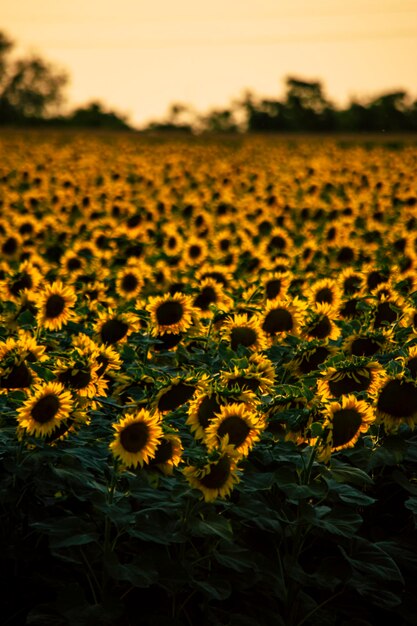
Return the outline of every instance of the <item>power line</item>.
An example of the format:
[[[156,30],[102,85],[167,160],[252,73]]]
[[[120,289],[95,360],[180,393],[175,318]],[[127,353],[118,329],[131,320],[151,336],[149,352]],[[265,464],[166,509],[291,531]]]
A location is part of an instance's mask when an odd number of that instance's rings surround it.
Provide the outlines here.
[[[235,46],[247,45],[252,46],[260,45],[264,46],[297,43],[319,43],[348,42],[353,41],[404,38],[412,38],[417,37],[417,30],[400,30],[375,33],[370,32],[334,33],[325,33],[318,35],[292,35],[273,37],[261,37],[233,39],[203,39],[147,41],[125,41],[127,40],[89,42],[83,43],[66,42],[61,40],[55,42],[42,40],[42,46],[46,48],[63,49],[99,49],[103,48],[154,49],[190,47]]]
[[[231,21],[235,22],[244,21],[285,19],[335,18],[357,17],[364,18],[368,16],[413,13],[417,13],[417,6],[415,2],[406,6],[381,7],[377,5],[374,11],[374,7],[361,5],[361,12],[327,11],[322,12],[316,11],[308,14],[304,12],[282,13],[270,12],[262,14],[237,14],[216,16],[210,15],[181,15],[177,14],[141,17],[139,13],[136,17],[143,24],[157,22],[161,23],[190,22],[220,22]],[[107,22],[112,23],[133,19],[132,14],[120,13],[113,15],[88,15],[72,16],[67,14],[43,15],[38,13],[31,15],[9,15],[3,16],[3,21],[10,21],[18,23],[42,23],[46,25],[63,24],[78,24],[90,20],[95,23]]]

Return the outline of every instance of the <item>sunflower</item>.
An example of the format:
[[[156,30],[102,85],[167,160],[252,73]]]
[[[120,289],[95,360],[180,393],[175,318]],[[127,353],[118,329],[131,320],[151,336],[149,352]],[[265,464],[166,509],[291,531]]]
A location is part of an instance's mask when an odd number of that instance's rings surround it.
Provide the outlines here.
[[[162,413],[173,411],[181,406],[191,400],[198,388],[194,381],[178,377],[173,379],[169,385],[161,388],[156,397],[155,403],[159,412]]]
[[[110,445],[110,449],[115,457],[121,460],[126,467],[132,467],[136,468],[139,464],[142,468],[145,463],[149,463],[155,456],[157,449],[163,438],[163,432],[160,421],[157,415],[152,413],[146,409],[143,408],[138,411],[126,414],[127,415],[112,427],[117,431],[114,439]]]
[[[200,440],[204,439],[207,428],[214,417],[220,410],[220,400],[215,392],[209,389],[205,389],[196,394],[194,398],[190,401],[188,409],[188,416],[186,422],[195,438]]]
[[[305,397],[295,395],[293,396],[279,396],[275,397],[271,407],[268,410],[265,416],[265,424],[266,430],[272,434],[274,440],[281,440],[292,441],[298,445],[307,442],[307,437],[308,429],[312,421],[311,411],[309,409],[308,402]]]
[[[365,277],[362,271],[351,268],[344,268],[340,274],[338,278],[338,282],[344,296],[352,296],[360,294],[363,288]]]
[[[260,316],[260,325],[265,334],[271,342],[277,337],[284,338],[289,334],[294,335],[298,334],[300,326],[303,323],[306,306],[297,296],[293,298],[277,299],[269,300]]]
[[[0,342],[0,393],[6,393],[13,390],[28,389],[37,379],[37,375],[29,366],[29,355],[28,346],[22,339],[18,340],[9,337],[5,342]]]
[[[220,382],[229,389],[231,389],[236,386],[242,390],[248,390],[255,393],[258,392],[262,394],[271,393],[275,380],[275,369],[273,364],[270,360],[263,356],[256,353],[234,365],[232,370],[220,372]]]
[[[293,247],[293,243],[291,237],[287,231],[277,226],[271,232],[268,239],[265,250],[270,259],[275,260],[279,257],[287,255],[291,253]]]
[[[72,310],[76,302],[77,298],[73,288],[69,286],[65,286],[61,281],[57,281],[47,286],[40,292],[37,298],[37,304],[38,312],[37,317],[38,325],[48,330],[60,330],[74,315]]]
[[[152,335],[157,336],[166,333],[178,334],[186,331],[192,324],[192,316],[194,311],[191,297],[178,292],[173,295],[167,294],[163,296],[150,297],[146,309],[150,313],[152,328]]]
[[[215,416],[205,431],[205,442],[208,449],[218,448],[223,438],[227,438],[227,443],[233,446],[236,451],[239,455],[246,456],[258,440],[263,429],[263,425],[253,410],[246,403],[233,403],[221,406],[219,412]]]
[[[215,454],[206,464],[201,467],[195,466],[190,466],[183,469],[183,473],[191,486],[201,492],[206,502],[211,502],[218,498],[226,498],[231,492],[235,484],[239,482],[238,469],[234,453],[233,446],[227,446],[223,444]]]
[[[347,354],[360,357],[361,356],[371,357],[386,350],[392,339],[393,334],[391,329],[385,329],[380,331],[365,331],[357,333],[354,333],[345,339],[342,345],[343,349]]]
[[[130,313],[119,313],[109,308],[106,312],[99,312],[97,320],[94,327],[97,339],[101,343],[108,345],[120,344],[126,342],[127,338],[131,333],[136,332],[140,329],[140,321],[137,315]]]
[[[320,368],[318,367],[328,359],[331,356],[335,354],[335,348],[327,345],[318,343],[318,344],[312,347],[310,343],[309,343],[306,349],[305,347],[302,352],[298,354],[288,363],[284,366],[298,376],[303,376],[308,375]]]
[[[404,299],[397,295],[390,295],[382,292],[378,299],[379,301],[373,306],[373,328],[378,329],[386,325],[392,325],[399,323],[403,326],[405,323],[405,306]]]
[[[104,396],[107,388],[107,381],[97,375],[97,371],[99,367],[97,360],[97,353],[92,354],[84,353],[76,349],[76,355],[72,358],[66,361],[57,358],[54,373],[57,377],[60,383],[70,390],[80,399],[91,400],[96,396]]]
[[[222,336],[229,344],[232,350],[236,351],[240,345],[254,352],[264,350],[267,346],[267,342],[266,337],[261,327],[259,320],[254,316],[250,318],[248,314],[236,314],[224,323],[221,329]]]
[[[59,428],[69,419],[73,406],[73,402],[71,393],[65,389],[62,384],[55,382],[34,385],[33,391],[28,398],[17,411],[17,419],[20,427],[24,429],[30,435],[45,437],[50,435]]]
[[[88,355],[90,359],[94,359],[97,363],[98,367],[95,374],[100,377],[112,371],[120,370],[122,365],[122,361],[118,352],[110,345],[96,343],[87,335],[81,333],[73,338],[73,346],[78,349],[82,353]]]
[[[370,361],[366,358],[354,358],[353,360],[343,361],[334,366],[329,367],[324,370],[321,377],[317,382],[317,392],[320,397],[325,400],[332,397],[335,398],[345,395],[362,392],[366,392],[368,396],[372,397],[376,395],[386,376],[385,371],[381,365],[376,361]]]
[[[200,265],[203,263],[207,256],[208,252],[208,247],[206,242],[200,237],[194,235],[190,235],[184,243],[182,254],[182,259],[186,267]]]
[[[270,272],[267,272],[261,279],[265,300],[274,300],[277,298],[283,299],[286,295],[292,276],[289,272],[283,272],[274,271]]]
[[[164,475],[172,475],[174,467],[178,466],[181,460],[183,449],[182,443],[180,438],[177,434],[164,434],[163,435],[156,448],[154,457],[149,461],[149,467],[157,467]]]
[[[303,334],[309,339],[337,339],[340,333],[340,330],[334,322],[335,314],[333,307],[327,303],[319,303],[314,305],[313,309],[309,311],[306,322],[302,330]]]
[[[143,274],[143,268],[138,265],[130,264],[118,271],[116,278],[116,292],[118,296],[124,299],[132,299],[138,297],[144,283]]]
[[[24,291],[33,292],[37,289],[42,277],[38,269],[29,261],[26,260],[19,264],[17,271],[10,273],[5,280],[0,283],[0,288],[3,299],[11,300],[16,302]]]
[[[417,422],[417,385],[415,381],[404,376],[404,373],[397,376],[387,378],[379,392],[376,403],[376,414],[378,423],[383,423],[385,430],[389,433],[395,433],[401,424],[406,424],[413,430]]]
[[[328,278],[324,278],[316,281],[310,286],[307,292],[307,298],[311,304],[319,303],[326,303],[336,309],[339,305],[341,296],[340,290],[336,281]]]
[[[319,446],[318,459],[322,461],[328,461],[330,457],[331,453],[348,448],[353,448],[362,433],[366,433],[375,420],[375,415],[371,406],[366,402],[362,400],[358,400],[352,395],[347,395],[341,397],[339,402],[333,402],[326,406],[323,412],[324,421],[323,428],[325,435],[324,441]]]
[[[410,376],[413,380],[417,380],[417,345],[413,345],[415,346],[408,347],[408,353],[407,357],[403,357],[401,360],[405,368],[407,368]]]
[[[220,308],[228,308],[232,302],[230,298],[226,296],[222,285],[212,278],[206,278],[201,281],[198,288],[198,292],[194,297],[193,302],[193,306],[200,311],[200,317],[212,317],[212,312],[210,309],[210,305],[215,305]]]

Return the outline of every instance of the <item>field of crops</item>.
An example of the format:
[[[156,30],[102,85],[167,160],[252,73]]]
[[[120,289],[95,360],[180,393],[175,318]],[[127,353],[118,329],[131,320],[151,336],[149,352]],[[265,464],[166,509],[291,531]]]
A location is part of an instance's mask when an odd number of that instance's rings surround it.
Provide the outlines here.
[[[2,624],[42,626],[221,626],[368,626],[390,617],[397,625],[416,624],[417,564],[417,143],[255,138],[165,140],[130,135],[8,134],[0,138],[0,507]]]

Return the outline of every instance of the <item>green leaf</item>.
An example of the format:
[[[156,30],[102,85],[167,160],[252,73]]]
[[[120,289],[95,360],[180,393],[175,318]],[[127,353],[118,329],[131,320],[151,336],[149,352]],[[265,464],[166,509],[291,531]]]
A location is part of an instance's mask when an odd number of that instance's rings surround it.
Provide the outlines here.
[[[339,548],[345,558],[349,563],[354,571],[359,572],[364,575],[370,580],[377,581],[382,584],[389,582],[397,582],[405,585],[401,572],[393,558],[387,554],[380,545],[371,542],[361,538],[357,537],[352,542],[349,556],[346,552],[340,545]]]
[[[355,467],[351,467],[341,463],[337,460],[337,464],[331,465],[330,469],[331,475],[337,482],[344,483],[352,483],[357,486],[361,486],[365,484],[369,485],[373,485],[373,480],[367,473],[360,469]]]
[[[151,564],[144,559],[140,559],[140,565],[134,563],[126,564],[120,563],[115,553],[111,553],[105,556],[105,567],[108,573],[114,580],[127,581],[135,587],[146,588],[158,580],[158,574],[157,570],[153,568]]]
[[[324,479],[328,485],[330,491],[336,494],[340,500],[349,504],[360,506],[367,506],[375,502],[375,498],[366,495],[357,489],[349,485],[337,482],[337,481],[330,478],[325,477]]]
[[[198,536],[219,537],[229,542],[233,540],[233,532],[231,522],[225,518],[220,516],[215,517],[211,516],[206,519],[195,519],[191,526],[192,534]]]
[[[206,581],[198,580],[193,580],[195,586],[201,590],[212,599],[217,600],[224,600],[230,596],[231,592],[231,586],[228,580],[224,579],[220,579],[216,578],[215,585],[212,579],[210,582]]]

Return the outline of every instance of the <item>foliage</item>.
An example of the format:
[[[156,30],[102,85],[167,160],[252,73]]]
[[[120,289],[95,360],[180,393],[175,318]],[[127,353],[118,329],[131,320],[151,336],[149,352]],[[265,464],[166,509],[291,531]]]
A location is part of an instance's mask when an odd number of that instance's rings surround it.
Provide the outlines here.
[[[415,145],[345,145],[330,141],[271,142],[267,139],[150,142],[128,135],[10,134],[1,140],[0,307],[0,513],[4,624],[63,625],[203,624],[219,626],[374,623],[388,617],[402,625],[415,624],[417,481],[416,201],[412,188],[417,159]]]

